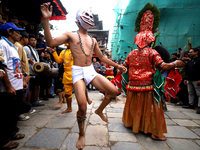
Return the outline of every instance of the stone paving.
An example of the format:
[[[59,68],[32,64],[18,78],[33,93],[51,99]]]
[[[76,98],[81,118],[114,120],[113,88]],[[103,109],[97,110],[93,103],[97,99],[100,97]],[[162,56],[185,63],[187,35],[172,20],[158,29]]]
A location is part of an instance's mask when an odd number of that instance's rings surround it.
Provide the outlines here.
[[[156,141],[151,139],[150,135],[146,135],[142,133],[134,134],[130,128],[126,128],[122,122],[122,117],[124,105],[126,99],[122,94],[116,101],[112,101],[106,108],[104,112],[109,120],[108,124],[102,121],[94,112],[101,102],[101,95],[96,91],[89,91],[89,96],[93,101],[92,105],[88,105],[87,112],[87,118],[85,124],[86,140],[84,150],[200,150],[200,115],[197,115],[195,110],[187,109],[183,109],[179,106],[175,106],[171,103],[167,103],[168,110],[165,114],[166,121],[168,132],[165,136],[169,139],[165,141]],[[78,136],[78,126],[76,120],[77,103],[74,95],[73,100],[73,112],[65,114],[61,114],[61,111],[66,110],[66,104],[58,109],[52,108],[58,101],[58,97],[51,99],[48,101],[43,101],[46,106],[35,107],[37,113],[29,114],[30,119],[26,121],[19,121],[18,126],[20,129],[20,133],[26,133],[26,138],[17,141],[20,143],[18,150],[30,150],[34,149],[41,150],[76,150],[76,144]]]

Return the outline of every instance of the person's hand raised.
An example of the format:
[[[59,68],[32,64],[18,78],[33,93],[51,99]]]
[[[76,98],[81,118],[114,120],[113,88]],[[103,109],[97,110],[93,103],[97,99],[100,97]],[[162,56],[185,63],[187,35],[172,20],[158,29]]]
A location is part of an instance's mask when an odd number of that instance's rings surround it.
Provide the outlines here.
[[[50,4],[50,2],[46,3],[43,3],[40,7],[42,14],[44,18],[45,19],[49,19],[52,15],[52,4],[51,7]],[[50,9],[49,10],[49,5],[50,7]]]
[[[181,60],[177,60],[175,61],[176,63],[178,68],[180,68],[183,62]]]
[[[56,48],[50,48],[52,47],[48,48],[48,49],[50,52],[51,53],[55,52],[56,50]]]
[[[124,66],[120,65],[119,64],[117,68],[123,73],[126,73],[127,72],[127,68]]]

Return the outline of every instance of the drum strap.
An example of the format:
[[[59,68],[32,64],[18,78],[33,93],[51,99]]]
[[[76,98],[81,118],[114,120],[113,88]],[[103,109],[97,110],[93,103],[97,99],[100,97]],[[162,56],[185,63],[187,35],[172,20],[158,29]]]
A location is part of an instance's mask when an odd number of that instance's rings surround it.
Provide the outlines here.
[[[31,53],[33,56],[36,62],[37,62],[36,56],[34,54],[31,47],[28,45],[29,49],[30,49]]]

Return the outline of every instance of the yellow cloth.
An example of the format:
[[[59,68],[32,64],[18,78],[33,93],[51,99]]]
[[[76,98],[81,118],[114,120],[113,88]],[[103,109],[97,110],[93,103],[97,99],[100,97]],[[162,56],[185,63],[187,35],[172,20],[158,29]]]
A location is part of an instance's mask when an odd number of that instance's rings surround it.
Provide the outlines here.
[[[16,42],[15,41],[15,46],[19,47],[18,48],[18,52],[22,67],[24,72],[29,75],[29,65],[27,57],[25,50],[24,50],[22,45],[20,43]]]
[[[52,54],[54,58],[57,63],[62,63],[63,61],[64,69],[63,79],[62,83],[65,84],[69,84],[73,83],[72,78],[72,71],[71,67],[73,64],[73,56],[72,58],[71,56],[72,54],[71,55],[71,51],[72,50],[68,49],[67,48],[66,53],[65,50],[61,51],[60,55],[58,56],[57,52],[53,52]],[[63,58],[64,52],[65,52],[65,56],[64,59],[65,57],[65,62],[69,64],[65,64]],[[70,56],[71,57],[71,62],[70,60]]]
[[[73,89],[73,84],[72,83],[70,84],[64,84],[64,90],[66,95],[69,95],[68,99],[73,97],[72,91]]]

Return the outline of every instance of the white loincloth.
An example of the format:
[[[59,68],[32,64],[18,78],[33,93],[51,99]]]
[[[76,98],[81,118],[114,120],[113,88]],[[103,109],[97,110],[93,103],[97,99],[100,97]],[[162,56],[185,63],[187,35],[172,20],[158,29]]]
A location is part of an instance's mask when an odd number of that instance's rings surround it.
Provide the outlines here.
[[[84,79],[86,86],[97,76],[97,73],[94,69],[93,65],[91,64],[90,66],[82,67],[73,65],[72,68],[72,74],[73,84],[77,82],[79,80]]]

